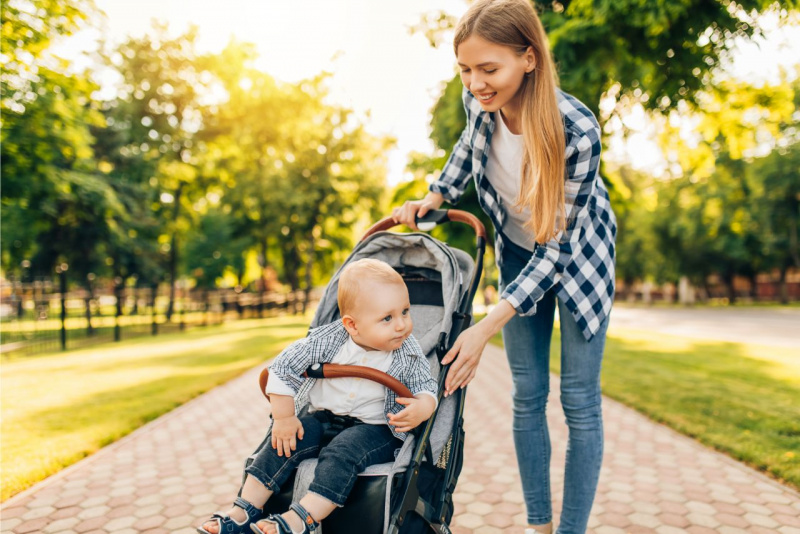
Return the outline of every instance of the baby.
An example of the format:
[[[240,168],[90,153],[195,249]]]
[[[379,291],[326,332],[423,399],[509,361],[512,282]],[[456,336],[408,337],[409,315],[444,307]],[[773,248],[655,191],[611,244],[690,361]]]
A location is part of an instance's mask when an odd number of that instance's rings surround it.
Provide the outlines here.
[[[242,532],[264,534],[302,534],[317,531],[320,522],[345,502],[359,473],[370,465],[394,461],[395,450],[400,447],[408,432],[429,418],[436,408],[437,386],[421,348],[413,336],[408,292],[402,277],[386,263],[372,259],[361,259],[348,265],[340,276],[337,297],[342,320],[312,330],[307,337],[293,343],[278,356],[272,365],[266,391],[271,401],[273,424],[265,439],[249,459],[242,488],[229,512],[215,514],[197,530],[202,534],[237,534]],[[317,380],[300,376],[308,367],[317,362],[367,366],[385,372],[404,383],[413,392],[414,398],[398,398],[394,392],[375,382],[353,378]],[[264,504],[283,485],[300,462],[316,456],[318,462],[308,494],[282,515],[271,515],[260,521]],[[347,424],[324,448],[320,446],[325,424],[334,416]],[[309,414],[301,418],[296,415],[307,405]]]

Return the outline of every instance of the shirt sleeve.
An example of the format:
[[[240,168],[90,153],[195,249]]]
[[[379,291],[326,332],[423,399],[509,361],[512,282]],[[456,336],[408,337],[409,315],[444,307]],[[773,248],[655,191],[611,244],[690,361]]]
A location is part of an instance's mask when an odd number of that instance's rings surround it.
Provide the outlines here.
[[[426,358],[422,356],[411,357],[412,363],[406,374],[407,378],[406,382],[413,395],[427,392],[435,397],[438,392],[438,384],[433,378],[430,371],[430,366]]]
[[[269,375],[268,382],[265,391],[268,395],[273,394],[295,397],[295,390],[278,377],[276,373],[272,372]]]
[[[438,399],[437,395],[429,391],[421,391],[417,394],[422,395],[424,395],[429,396],[433,398],[435,403],[435,408],[438,407]]]
[[[532,257],[517,277],[505,289],[501,297],[506,300],[523,316],[533,315],[536,310],[536,304],[543,296],[557,282],[579,247],[576,237],[580,234],[584,220],[589,214],[590,196],[595,189],[594,182],[597,178],[600,160],[601,145],[599,125],[582,132],[572,134],[565,149],[566,170],[565,195],[566,228],[544,244],[536,247]]]
[[[464,192],[469,182],[472,166],[471,160],[472,156],[472,150],[469,144],[470,137],[468,124],[462,133],[438,179],[433,182],[429,187],[430,191],[442,194],[445,199],[452,204],[457,204]]]
[[[468,102],[470,95],[465,88],[462,97],[467,117],[467,123],[451,153],[439,177],[429,187],[430,191],[441,194],[451,204],[457,204],[468,185],[472,169],[472,153],[470,127],[470,112]]]
[[[308,339],[304,338],[291,344],[278,355],[273,363],[270,367],[270,375],[267,387],[267,392],[270,393],[270,387],[273,382],[273,376],[278,380],[275,384],[279,383],[290,389],[293,393],[281,393],[275,390],[274,392],[280,394],[287,394],[294,396],[306,379],[302,375],[311,363],[311,356],[308,345]]]

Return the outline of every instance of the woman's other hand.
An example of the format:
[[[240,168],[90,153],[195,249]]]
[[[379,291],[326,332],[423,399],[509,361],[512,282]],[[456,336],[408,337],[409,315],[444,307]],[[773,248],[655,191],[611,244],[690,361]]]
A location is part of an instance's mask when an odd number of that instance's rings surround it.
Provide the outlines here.
[[[443,203],[444,199],[440,193],[429,192],[424,199],[407,201],[401,206],[393,209],[392,213],[392,217],[396,224],[404,224],[414,230],[418,230],[416,223],[416,217],[421,217],[430,211],[438,209]]]
[[[512,305],[505,299],[501,299],[492,312],[479,322],[463,331],[442,360],[442,366],[453,362],[448,371],[445,383],[445,396],[450,395],[461,387],[465,387],[474,378],[483,352],[487,343],[517,313]]]

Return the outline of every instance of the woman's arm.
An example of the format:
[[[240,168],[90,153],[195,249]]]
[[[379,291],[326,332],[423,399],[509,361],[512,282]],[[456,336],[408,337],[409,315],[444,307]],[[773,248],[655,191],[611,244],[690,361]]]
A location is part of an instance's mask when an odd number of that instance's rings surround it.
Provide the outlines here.
[[[531,258],[516,279],[510,282],[501,296],[500,302],[488,316],[462,333],[444,359],[443,364],[455,360],[448,373],[445,385],[447,395],[459,388],[466,385],[473,379],[485,345],[515,314],[528,315],[535,313],[536,303],[557,282],[557,277],[566,267],[573,256],[573,241],[582,228],[581,220],[589,215],[589,199],[595,188],[594,181],[597,177],[600,149],[599,127],[594,127],[579,133],[567,131],[568,143],[565,151],[567,179],[565,185],[565,205],[568,227],[555,238],[536,248]]]

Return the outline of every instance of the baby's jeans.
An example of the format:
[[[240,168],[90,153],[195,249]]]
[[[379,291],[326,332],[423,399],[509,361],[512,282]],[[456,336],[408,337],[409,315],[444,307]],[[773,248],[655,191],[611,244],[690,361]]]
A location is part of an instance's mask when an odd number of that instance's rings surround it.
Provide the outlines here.
[[[271,443],[271,431],[249,459],[244,472],[255,478],[276,494],[302,461],[311,458],[318,458],[313,481],[308,490],[323,497],[338,506],[343,506],[356,480],[357,475],[370,465],[394,461],[394,451],[402,446],[402,441],[395,437],[387,425],[358,424],[343,430],[331,440],[329,444],[320,449],[320,444],[323,434],[323,425],[315,416],[309,415],[300,419],[304,429],[304,436],[302,440],[297,439],[297,447],[290,457],[278,456]]]
[[[535,315],[523,317],[516,314],[503,328],[503,338],[513,380],[513,433],[529,524],[546,524],[552,520],[550,484],[550,467],[551,447],[545,410],[549,391],[550,344],[556,306],[559,310],[561,341],[561,401],[569,432],[564,480],[564,495],[558,534],[581,534],[585,532],[596,491],[603,455],[603,425],[601,407],[600,373],[608,322],[608,317],[590,341],[586,341],[573,316],[551,288],[538,303]],[[501,290],[516,277],[531,257],[531,253],[509,242],[503,249],[503,266],[501,270]]]

